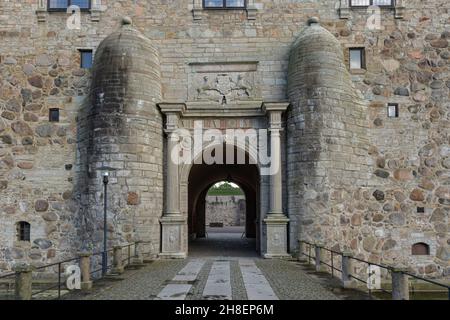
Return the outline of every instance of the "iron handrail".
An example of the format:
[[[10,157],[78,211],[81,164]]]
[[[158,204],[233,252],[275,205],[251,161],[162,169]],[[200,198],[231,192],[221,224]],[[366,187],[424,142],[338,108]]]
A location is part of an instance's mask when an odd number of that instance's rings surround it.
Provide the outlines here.
[[[7,277],[15,276],[15,273],[8,273],[10,274],[0,275],[0,279],[9,278]]]
[[[401,273],[409,276],[416,279],[436,285],[448,289],[449,301],[450,299],[450,286],[436,281],[418,276],[406,271],[400,271]],[[388,270],[389,273],[396,269],[393,267],[377,263],[370,262],[362,259],[350,256],[349,259],[355,260],[364,263],[368,264],[369,266],[373,265]],[[334,250],[320,246],[320,248],[333,253],[343,256],[343,252],[334,251]],[[317,247],[317,245],[308,242],[303,240],[297,240],[301,243],[307,244],[309,247],[309,251],[311,251],[311,246]],[[354,279],[365,283],[367,282],[354,276],[350,274],[349,276]],[[381,288],[378,290],[388,293],[390,292],[386,290]],[[321,260],[319,261],[330,267],[332,266]],[[308,255],[302,252],[300,253],[311,258],[311,254]],[[369,295],[371,290],[369,289]]]
[[[79,260],[81,259],[79,257],[75,257],[70,259],[34,268],[34,271],[48,268],[58,266],[58,282],[50,287],[48,287],[42,290],[32,293],[32,297],[37,295],[56,288],[58,289],[58,294],[57,299],[61,299],[62,279],[61,275],[62,271],[62,266],[63,264]],[[121,245],[121,249],[128,248],[130,253],[131,246],[135,246],[135,253],[137,256],[137,245],[142,244],[151,243],[151,241],[143,242],[145,241],[139,241],[122,246]],[[103,255],[104,251],[92,253],[92,256]],[[15,272],[10,274],[1,276],[0,279],[15,275]],[[91,276],[92,275],[103,270],[101,269],[95,270],[90,272]],[[115,249],[110,249],[105,252],[113,252]],[[107,265],[107,269],[111,269],[112,267],[111,265]],[[129,262],[131,257],[128,257]]]

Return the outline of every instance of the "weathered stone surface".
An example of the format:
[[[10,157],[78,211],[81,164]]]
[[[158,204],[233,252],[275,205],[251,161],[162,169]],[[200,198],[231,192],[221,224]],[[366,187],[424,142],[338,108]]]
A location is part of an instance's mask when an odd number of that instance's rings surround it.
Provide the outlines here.
[[[389,173],[389,172],[382,170],[377,170],[373,173],[377,176],[381,178],[388,178],[390,174]]]
[[[13,99],[8,100],[5,105],[6,109],[10,111],[18,113],[19,111],[20,113],[22,109],[20,101],[16,98],[11,98]]]
[[[135,192],[129,192],[128,195],[127,200],[127,204],[130,205],[138,205],[139,203],[139,195]]]
[[[404,181],[408,181],[413,179],[414,178],[412,174],[411,170],[407,169],[399,169],[394,171],[394,178],[397,180]]]
[[[389,217],[389,221],[393,224],[397,226],[401,226],[405,224],[406,220],[406,218],[404,214],[403,213],[395,212],[396,213],[392,213]]]
[[[436,40],[430,41],[431,46],[435,47],[436,48],[447,48],[448,46],[448,41],[445,39],[438,39]]]
[[[58,215],[56,213],[49,211],[51,212],[47,212],[42,215],[42,218],[46,221],[50,222],[57,221],[58,219]]]
[[[17,122],[13,122],[11,125],[12,130],[17,134],[21,136],[26,136],[33,135],[33,131],[29,125],[25,122],[21,121],[15,121]]]
[[[35,130],[37,135],[41,137],[50,137],[55,133],[56,129],[56,128],[54,125],[50,124],[41,124],[43,125],[39,125]]]
[[[383,245],[382,250],[389,250],[395,248],[395,247],[397,244],[397,242],[396,241],[392,239],[389,239],[385,241]]]
[[[28,80],[29,84],[34,87],[39,88],[43,88],[44,83],[42,77],[39,75],[35,75],[28,78]]]
[[[425,199],[425,197],[422,191],[418,189],[414,189],[411,193],[410,195],[410,199],[414,201],[424,201]]]
[[[23,162],[19,162],[18,161],[17,166],[22,169],[28,170],[33,168],[33,162],[29,162],[21,161]]]
[[[394,93],[395,95],[404,96],[409,96],[409,90],[407,88],[403,87],[399,87],[395,89]]]
[[[378,190],[374,191],[373,195],[376,200],[380,201],[384,200],[385,197],[384,192],[381,191],[381,190]]]
[[[48,201],[44,200],[37,200],[35,203],[35,210],[38,212],[44,212],[48,210],[49,206],[49,205]]]
[[[28,122],[37,122],[39,121],[39,117],[36,115],[32,113],[28,112],[27,111],[24,115],[24,120]]]
[[[37,239],[32,242],[37,245],[39,248],[44,250],[48,249],[52,246],[52,242],[50,240],[44,239]]]

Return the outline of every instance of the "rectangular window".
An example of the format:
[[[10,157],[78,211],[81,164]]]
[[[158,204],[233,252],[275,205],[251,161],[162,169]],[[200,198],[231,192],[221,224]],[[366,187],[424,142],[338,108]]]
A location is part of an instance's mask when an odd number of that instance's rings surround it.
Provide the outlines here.
[[[89,69],[92,68],[93,60],[93,54],[92,50],[79,50],[80,52],[80,61],[81,59],[80,67],[85,69]]]
[[[25,222],[22,221],[17,224],[18,232],[18,240],[21,241],[30,241],[30,231],[31,227],[29,223]]]
[[[398,104],[397,104],[392,103],[388,104],[388,117],[391,118],[398,118],[399,116],[399,111]]]
[[[64,11],[69,7],[73,5],[77,6],[82,10],[87,10],[91,8],[91,0],[48,0],[48,7],[47,7],[49,11]]]
[[[246,8],[246,0],[203,0],[203,7],[207,9],[229,9]]]
[[[57,108],[53,108],[49,110],[49,121],[52,122],[59,122],[59,109]]]
[[[386,6],[393,6],[393,0],[350,0],[350,6],[353,7],[360,7],[377,6],[381,6],[379,7]]]
[[[350,65],[350,69],[364,69],[365,67],[365,52],[364,48],[350,48],[349,51]]]
[[[417,213],[425,213],[425,208],[423,207],[417,207]]]

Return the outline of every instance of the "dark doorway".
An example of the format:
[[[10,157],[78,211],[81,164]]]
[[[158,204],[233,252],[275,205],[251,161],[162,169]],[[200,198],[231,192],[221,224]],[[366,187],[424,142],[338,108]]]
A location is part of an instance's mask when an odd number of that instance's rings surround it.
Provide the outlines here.
[[[236,255],[240,256],[238,250],[249,253],[249,245],[252,254],[255,254],[259,248],[259,215],[260,191],[259,187],[260,183],[259,173],[257,165],[251,164],[247,160],[245,164],[216,164],[208,165],[204,163],[200,164],[194,164],[190,171],[188,183],[188,208],[189,216],[188,220],[189,240],[189,254],[191,255],[200,249],[222,255]],[[206,198],[210,189],[219,182],[225,181],[239,186],[245,196],[245,224],[241,230],[237,228],[221,228],[207,226],[206,219]]]

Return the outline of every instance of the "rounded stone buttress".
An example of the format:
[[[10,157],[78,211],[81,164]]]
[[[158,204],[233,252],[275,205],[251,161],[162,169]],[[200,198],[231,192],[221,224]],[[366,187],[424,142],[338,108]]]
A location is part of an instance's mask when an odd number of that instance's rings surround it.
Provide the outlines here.
[[[312,240],[338,240],[341,235],[339,228],[330,228],[325,226],[340,225],[339,214],[332,215],[334,203],[332,194],[334,190],[350,189],[368,180],[367,169],[367,159],[359,155],[367,154],[365,149],[369,144],[367,136],[366,107],[359,92],[355,89],[344,61],[344,49],[336,38],[328,31],[320,25],[317,18],[309,18],[308,25],[300,33],[291,50],[288,74],[288,94],[291,105],[287,113],[288,145],[287,169],[288,173],[288,208],[291,220],[291,243],[297,243],[297,237]]]
[[[163,120],[157,105],[161,100],[161,75],[158,51],[151,41],[132,26],[131,18],[124,18],[120,29],[103,40],[96,51],[93,69],[93,77],[90,98],[91,104],[88,118],[90,131],[88,147],[89,187],[89,204],[93,209],[93,217],[101,217],[103,192],[102,171],[109,168],[110,174],[108,189],[108,212],[109,246],[140,240],[153,242],[146,251],[159,249],[160,228],[158,220],[162,213],[163,199]],[[103,232],[98,230],[96,239]]]

